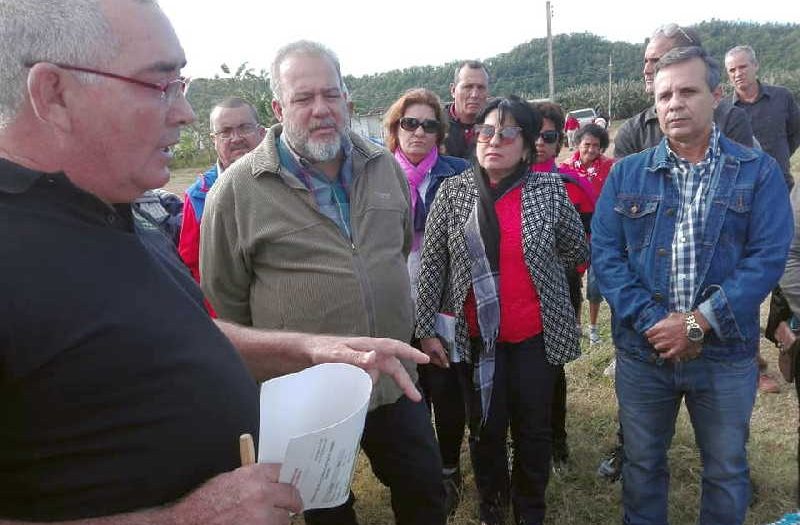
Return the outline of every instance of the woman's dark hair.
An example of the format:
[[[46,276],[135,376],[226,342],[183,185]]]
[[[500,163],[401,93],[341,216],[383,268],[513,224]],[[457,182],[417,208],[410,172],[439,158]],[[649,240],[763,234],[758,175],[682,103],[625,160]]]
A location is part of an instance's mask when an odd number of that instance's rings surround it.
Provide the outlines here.
[[[497,109],[498,115],[498,122],[503,123],[507,115],[511,116],[522,130],[523,143],[527,149],[530,156],[529,161],[533,162],[533,153],[535,152],[534,143],[539,134],[542,124],[542,115],[528,103],[519,97],[514,95],[510,95],[506,97],[499,97],[491,100],[487,105],[477,116],[475,122],[477,124],[483,124],[488,114]]]
[[[597,124],[591,123],[593,124],[588,124],[581,128],[576,134],[574,143],[579,144],[584,136],[587,134],[597,139],[600,143],[600,149],[604,151],[609,147],[609,138],[607,130]]]
[[[553,125],[558,134],[558,138],[556,150],[556,155],[559,155],[563,142],[564,136],[565,114],[563,109],[559,104],[549,101],[541,101],[532,104],[533,108],[541,113],[542,117],[549,120]],[[534,142],[537,137],[535,137]]]

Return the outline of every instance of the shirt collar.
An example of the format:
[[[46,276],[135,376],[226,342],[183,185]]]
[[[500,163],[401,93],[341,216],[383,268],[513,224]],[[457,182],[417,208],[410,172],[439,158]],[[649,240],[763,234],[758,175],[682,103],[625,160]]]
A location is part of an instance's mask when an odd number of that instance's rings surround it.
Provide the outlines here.
[[[760,81],[761,80],[756,80],[758,88],[758,92],[756,97],[753,103],[757,102],[759,100],[763,97],[768,97],[769,95],[766,85],[765,87]],[[732,97],[732,101],[734,104],[740,101],[740,98],[737,92],[734,90]]]
[[[713,123],[709,141],[709,145],[703,159],[699,162],[694,166],[703,167],[708,165],[720,157],[719,140],[719,131],[715,123]],[[679,156],[670,148],[668,140],[665,140],[665,144],[667,153],[667,161],[671,168],[672,167],[679,165],[687,166],[692,164],[687,160]]]
[[[645,122],[648,122],[654,120],[658,121],[658,117],[657,115],[655,106],[653,105],[648,108],[645,112]]]
[[[7,159],[0,158],[0,192],[12,194],[19,194],[28,191],[36,182],[40,178],[46,174],[30,169],[15,163]],[[58,176],[64,176],[62,172]]]
[[[448,110],[450,117],[454,120],[460,123],[460,120],[457,115],[455,109],[455,102],[454,102],[449,106]]]
[[[307,159],[303,157],[295,150],[286,137],[286,132],[280,134],[278,139],[285,148],[285,150],[289,153],[296,164],[307,169],[313,169],[313,163]],[[349,138],[348,134],[345,133],[340,135],[341,137],[341,149],[343,157],[343,165],[352,154],[353,145]]]

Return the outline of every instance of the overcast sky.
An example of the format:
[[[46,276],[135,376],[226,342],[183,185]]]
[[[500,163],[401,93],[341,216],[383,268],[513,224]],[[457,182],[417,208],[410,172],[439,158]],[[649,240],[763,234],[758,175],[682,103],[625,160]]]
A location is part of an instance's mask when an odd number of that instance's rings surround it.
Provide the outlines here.
[[[371,0],[225,0],[210,2],[179,0],[160,0],[160,4],[172,21],[187,54],[188,62],[185,74],[195,77],[211,77],[220,71],[220,64],[225,63],[234,68],[246,61],[257,70],[268,68],[274,54],[281,45],[300,38],[322,42],[338,54],[344,73],[358,76],[418,65],[439,65],[452,60],[471,58],[483,59],[511,50],[515,45],[546,36],[546,0]],[[669,21],[687,25],[713,19],[789,23],[800,23],[800,0],[760,0],[756,3],[737,0],[553,0],[552,34],[590,32],[613,41],[642,42],[657,27]]]

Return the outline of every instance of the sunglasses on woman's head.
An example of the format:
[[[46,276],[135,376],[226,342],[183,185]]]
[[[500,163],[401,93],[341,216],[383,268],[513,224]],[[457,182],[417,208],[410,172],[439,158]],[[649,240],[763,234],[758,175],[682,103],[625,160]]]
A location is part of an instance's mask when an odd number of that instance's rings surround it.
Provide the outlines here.
[[[475,124],[474,129],[477,134],[477,142],[489,142],[496,134],[499,138],[502,144],[508,144],[512,142],[520,135],[522,128],[518,126],[508,126],[500,128],[486,124]]]
[[[552,144],[557,142],[559,138],[559,132],[556,130],[547,130],[540,133],[539,136],[545,143]]]
[[[402,117],[399,122],[401,128],[406,131],[413,132],[421,126],[425,133],[435,133],[439,131],[440,127],[440,123],[438,120],[428,119],[421,120],[414,117]]]

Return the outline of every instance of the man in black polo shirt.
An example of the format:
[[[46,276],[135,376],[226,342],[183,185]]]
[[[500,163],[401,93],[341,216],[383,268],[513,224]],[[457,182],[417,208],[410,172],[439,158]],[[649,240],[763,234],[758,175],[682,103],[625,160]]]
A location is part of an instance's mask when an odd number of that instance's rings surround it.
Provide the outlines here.
[[[427,358],[398,342],[261,332],[211,320],[204,311],[200,292],[168,242],[155,230],[142,229],[132,217],[130,203],[145,190],[162,186],[168,179],[169,148],[178,142],[180,128],[195,118],[183,94],[186,82],[178,75],[186,59],[172,27],[155,2],[144,0],[54,0],[36,3],[0,0],[0,39],[14,44],[0,46],[0,245],[0,455],[0,524],[78,520],[87,524],[288,524],[290,511],[298,512],[302,504],[293,486],[278,483],[275,465],[239,466],[238,435],[258,432],[257,379],[263,379],[319,362],[337,360],[392,374],[411,398],[419,398],[396,355],[425,362]]]
[[[785,87],[763,83],[758,78],[759,63],[752,47],[747,45],[732,47],[725,55],[725,67],[734,90],[728,100],[748,113],[756,137],[764,151],[773,156],[781,166],[787,186],[791,189],[795,183],[791,171],[790,158],[800,145],[800,109],[791,92]]]

